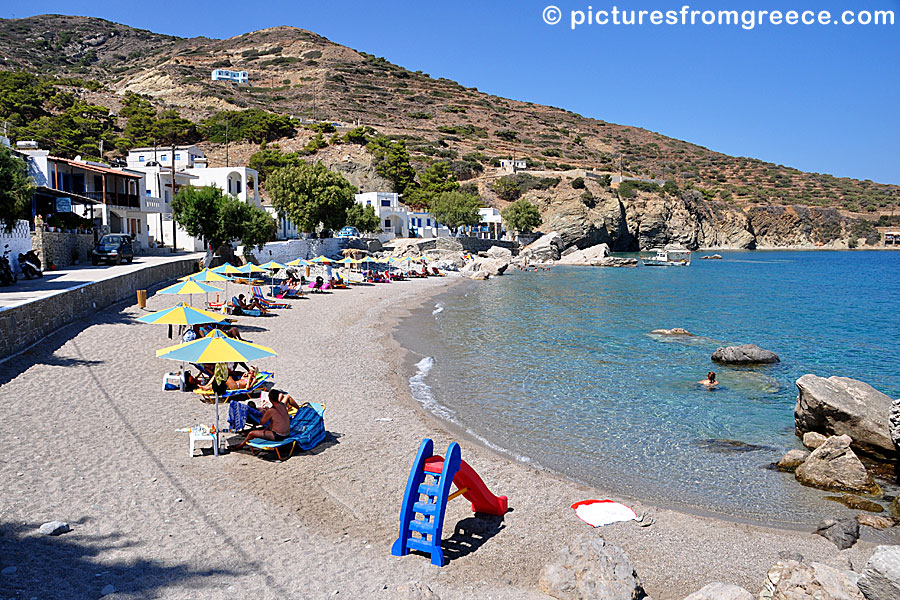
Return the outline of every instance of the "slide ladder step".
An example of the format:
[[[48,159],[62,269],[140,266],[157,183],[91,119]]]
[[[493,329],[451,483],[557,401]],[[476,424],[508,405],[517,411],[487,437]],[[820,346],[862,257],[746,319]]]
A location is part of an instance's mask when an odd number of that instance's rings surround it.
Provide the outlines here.
[[[416,531],[424,535],[430,535],[434,536],[436,533],[436,522],[434,521],[413,520],[409,522],[409,530]]]
[[[441,506],[435,503],[427,502],[416,502],[413,506],[413,511],[428,516],[436,516]]]

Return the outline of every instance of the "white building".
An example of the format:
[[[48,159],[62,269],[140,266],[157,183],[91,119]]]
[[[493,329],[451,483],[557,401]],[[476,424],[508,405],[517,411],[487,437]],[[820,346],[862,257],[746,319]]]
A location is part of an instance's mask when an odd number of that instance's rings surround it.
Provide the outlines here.
[[[399,203],[399,197],[398,193],[376,192],[367,192],[354,195],[356,202],[364,207],[372,205],[381,222],[382,235],[377,236],[383,241],[397,237],[407,237],[409,232],[408,227],[408,210]]]
[[[160,208],[159,218],[148,223],[149,237],[170,246],[175,243],[176,247],[197,251],[204,250],[202,241],[191,236],[179,226],[172,229],[171,200],[180,187],[187,185],[197,187],[214,186],[242,201],[259,207],[258,172],[247,167],[209,167],[202,150],[195,146],[178,146],[175,150],[175,190],[172,189],[171,149],[162,152],[158,147],[154,154],[153,148],[137,148],[128,153],[127,165],[139,165],[131,169],[144,174],[147,200],[155,202]]]
[[[286,240],[295,239],[301,237],[300,233],[294,224],[287,218],[279,215],[276,209],[270,204],[263,204],[262,208],[268,212],[276,222],[277,226],[276,231],[276,240]]]
[[[247,71],[237,71],[225,69],[214,69],[211,74],[211,80],[216,81],[230,81],[238,83],[248,83],[249,79],[249,75]]]
[[[526,160],[501,159],[500,162],[501,170],[510,172],[514,173],[518,171],[527,169],[527,164]]]
[[[472,237],[477,237],[483,239],[501,239],[505,231],[503,227],[501,212],[497,209],[490,206],[485,208],[479,208],[480,222],[478,225],[466,228],[467,234]]]
[[[409,211],[409,224],[408,228],[410,237],[425,238],[450,237],[451,233],[449,228],[440,224],[436,221],[431,213],[418,211]]]

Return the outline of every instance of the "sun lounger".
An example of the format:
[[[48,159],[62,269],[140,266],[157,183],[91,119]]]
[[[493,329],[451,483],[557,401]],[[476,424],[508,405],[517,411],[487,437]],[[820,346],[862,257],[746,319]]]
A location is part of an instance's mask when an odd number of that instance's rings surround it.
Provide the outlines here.
[[[266,309],[272,309],[291,308],[290,303],[279,303],[265,298],[265,297],[260,286],[252,286],[252,290],[253,298],[257,299]]]
[[[323,415],[326,405],[314,403],[303,404],[291,420],[290,433],[283,441],[273,441],[262,439],[254,439],[246,444],[251,447],[251,452],[258,450],[274,450],[279,460],[283,460],[291,456],[296,446],[303,450],[311,450],[325,439],[325,432]],[[291,446],[286,455],[282,458],[282,449],[286,446]]]
[[[274,377],[274,373],[266,371],[259,371],[256,378],[249,388],[245,389],[226,390],[223,394],[220,394],[219,398],[220,402],[226,402],[251,396],[251,394],[256,395],[261,392],[266,383]],[[196,389],[192,391],[200,396],[204,402],[211,403],[215,401],[215,395],[213,391]]]

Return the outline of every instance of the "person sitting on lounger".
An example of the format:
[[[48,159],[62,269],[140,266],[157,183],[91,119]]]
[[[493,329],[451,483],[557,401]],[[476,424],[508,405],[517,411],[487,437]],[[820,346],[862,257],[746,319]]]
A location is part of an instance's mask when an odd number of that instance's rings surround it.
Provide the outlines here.
[[[225,380],[225,389],[230,390],[236,390],[249,389],[255,381],[258,373],[258,368],[255,366],[251,366],[247,373],[237,380],[234,379],[233,373],[229,372],[227,377]],[[198,389],[205,391],[213,391],[214,380],[210,380],[206,385],[200,386]]]
[[[251,302],[246,302],[244,294],[241,294],[231,300],[235,308],[240,310],[236,314],[247,314],[253,316],[260,316],[266,314],[266,309],[259,303],[258,299],[253,298]]]
[[[272,405],[263,414],[259,424],[264,428],[250,431],[244,441],[239,444],[229,446],[229,450],[240,450],[251,440],[260,438],[272,441],[282,441],[290,435],[290,418],[287,407],[282,401],[282,393],[274,389],[269,392],[269,401]]]

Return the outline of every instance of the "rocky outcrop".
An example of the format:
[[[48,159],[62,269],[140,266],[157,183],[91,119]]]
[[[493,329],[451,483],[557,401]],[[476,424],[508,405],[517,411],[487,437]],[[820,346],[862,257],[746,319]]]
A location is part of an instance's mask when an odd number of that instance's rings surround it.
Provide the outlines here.
[[[900,453],[900,398],[893,400],[888,420],[889,424],[889,434],[897,452]]]
[[[712,361],[725,364],[767,364],[780,362],[778,355],[773,352],[763,349],[753,344],[746,344],[738,346],[722,347],[717,348],[712,356]]]
[[[831,436],[805,460],[795,471],[795,477],[801,484],[828,490],[859,492],[870,494],[880,493],[880,489],[850,447],[851,439],[848,435]]]
[[[558,260],[565,247],[558,232],[553,231],[539,238],[527,246],[520,252],[520,256],[530,262],[549,262]]]
[[[829,435],[849,435],[853,440],[853,448],[860,453],[882,460],[896,459],[898,453],[890,436],[889,421],[892,399],[861,381],[843,377],[824,378],[809,374],[801,377],[796,382],[799,392],[795,409],[795,422],[797,434],[801,435],[811,431]]]
[[[738,586],[718,582],[714,582],[707,585],[683,599],[686,600],[752,600],[752,595],[746,590]]]
[[[608,245],[604,243],[581,250],[577,250],[573,252],[564,252],[558,262],[559,264],[576,265],[583,265],[588,266],[593,265],[595,261],[599,261],[605,258],[609,255],[609,249]]]
[[[857,584],[866,600],[895,600],[900,598],[900,546],[894,545],[890,546],[882,545],[877,547],[865,566]]]
[[[784,457],[777,462],[776,466],[780,471],[791,472],[801,465],[808,457],[810,453],[799,449],[795,449],[787,452]]]
[[[803,433],[802,438],[802,442],[804,446],[812,450],[816,449],[824,443],[827,438],[827,436],[817,432],[810,432]]]
[[[584,600],[602,598],[606,600],[640,600],[646,596],[629,556],[621,548],[606,542],[603,538],[587,535],[583,535],[558,551],[540,573],[539,585],[542,592],[560,600]]]
[[[487,257],[496,259],[500,259],[508,261],[512,260],[512,252],[510,249],[498,246],[491,246],[486,252]]]
[[[486,280],[490,278],[490,274],[485,271],[480,270],[470,275],[470,279],[475,280]]]
[[[854,582],[843,572],[821,563],[804,564],[793,560],[777,562],[767,573],[763,589],[759,594],[759,600],[866,600]]]

